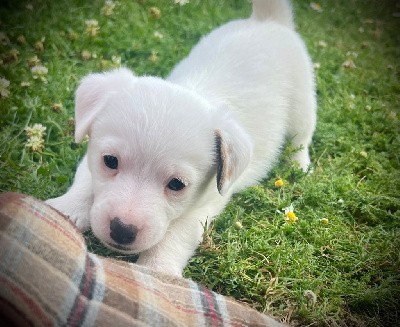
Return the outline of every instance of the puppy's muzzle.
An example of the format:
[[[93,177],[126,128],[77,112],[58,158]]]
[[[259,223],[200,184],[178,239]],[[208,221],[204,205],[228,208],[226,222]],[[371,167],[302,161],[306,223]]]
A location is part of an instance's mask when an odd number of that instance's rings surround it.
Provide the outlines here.
[[[110,221],[110,236],[112,240],[121,245],[126,245],[130,244],[134,242],[138,231],[137,227],[131,224],[124,224],[121,220],[120,218],[116,217]]]

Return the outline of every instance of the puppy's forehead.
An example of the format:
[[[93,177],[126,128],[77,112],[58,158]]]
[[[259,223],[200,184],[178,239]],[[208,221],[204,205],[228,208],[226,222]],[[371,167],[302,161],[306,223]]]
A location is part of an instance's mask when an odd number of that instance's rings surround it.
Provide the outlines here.
[[[149,77],[143,77],[137,78],[135,82],[111,93],[101,114],[105,116],[100,120],[106,125],[109,123],[118,126],[119,130],[138,132],[144,133],[149,132],[154,133],[153,130],[157,130],[158,135],[176,133],[184,133],[201,129],[211,128],[213,109],[207,102],[195,94],[176,85],[157,78]]]
[[[178,157],[198,147],[198,151],[209,152],[209,149],[201,148],[213,146],[213,109],[205,100],[178,86],[157,78],[144,77],[138,79],[133,83],[111,92],[103,109],[95,121],[92,132],[94,137],[103,137],[109,135],[129,143],[136,151],[142,154],[168,152],[175,152]]]

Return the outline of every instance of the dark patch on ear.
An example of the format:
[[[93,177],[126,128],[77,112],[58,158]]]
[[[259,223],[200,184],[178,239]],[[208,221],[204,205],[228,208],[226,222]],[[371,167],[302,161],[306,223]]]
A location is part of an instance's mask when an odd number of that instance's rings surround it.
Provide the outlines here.
[[[224,172],[224,161],[222,147],[222,139],[221,134],[219,130],[215,130],[215,145],[216,151],[217,171],[217,188],[220,194],[223,186]]]

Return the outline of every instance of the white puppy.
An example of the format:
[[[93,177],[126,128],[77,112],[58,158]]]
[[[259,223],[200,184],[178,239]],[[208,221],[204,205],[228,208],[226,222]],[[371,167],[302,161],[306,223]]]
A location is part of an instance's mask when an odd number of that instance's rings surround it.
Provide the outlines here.
[[[255,183],[264,177],[275,161],[287,137],[297,146],[301,147],[294,157],[305,171],[310,163],[308,152],[316,121],[316,105],[312,65],[303,42],[294,30],[290,5],[286,0],[253,0],[253,15],[248,19],[229,22],[202,38],[187,57],[178,64],[166,80],[154,77],[138,77],[124,68],[101,74],[91,74],[83,79],[76,93],[76,142],[80,142],[88,134],[90,138],[87,153],[78,168],[73,185],[65,195],[46,201],[69,217],[82,231],[91,228],[96,236],[107,246],[128,253],[140,253],[138,263],[163,272],[180,275],[202,238],[203,226],[221,212],[233,193]]]

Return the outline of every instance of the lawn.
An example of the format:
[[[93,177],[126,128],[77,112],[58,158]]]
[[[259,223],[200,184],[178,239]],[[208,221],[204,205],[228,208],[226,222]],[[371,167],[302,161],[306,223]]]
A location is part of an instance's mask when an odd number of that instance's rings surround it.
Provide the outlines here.
[[[305,41],[315,64],[318,101],[318,124],[311,150],[314,173],[306,175],[287,159],[295,149],[286,146],[279,162],[262,183],[235,195],[223,214],[205,232],[204,241],[186,269],[185,275],[220,293],[233,297],[294,326],[400,326],[400,173],[400,141],[399,130],[400,85],[399,81],[400,63],[400,7],[396,1],[348,0],[310,2],[293,0],[297,28]],[[200,37],[226,21],[250,15],[251,5],[247,0],[193,0],[181,6],[172,0],[157,1],[145,0],[109,2],[88,0],[28,1],[1,2],[0,13],[0,191],[14,191],[26,193],[44,199],[62,194],[72,182],[75,167],[84,153],[86,144],[75,144],[73,139],[74,91],[80,78],[90,72],[106,70],[122,65],[132,68],[138,74],[166,76],[175,63],[185,56]],[[88,233],[87,240],[92,250],[99,254],[121,256],[107,251]],[[284,208],[292,204],[298,220],[293,224],[285,220]],[[44,132],[31,131],[34,124],[41,124],[46,128]],[[284,181],[282,186],[274,186],[277,179]]]

